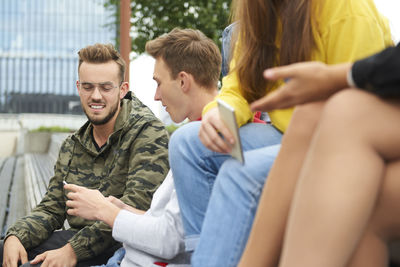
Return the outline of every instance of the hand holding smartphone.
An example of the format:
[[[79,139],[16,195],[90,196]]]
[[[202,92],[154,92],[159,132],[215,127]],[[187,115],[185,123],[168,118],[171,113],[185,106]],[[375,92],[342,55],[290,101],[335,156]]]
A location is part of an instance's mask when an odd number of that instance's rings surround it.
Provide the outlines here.
[[[235,110],[229,105],[225,102],[219,99],[217,99],[218,107],[221,119],[223,122],[233,135],[236,141],[232,148],[231,153],[232,157],[244,164],[244,159],[243,154],[242,147],[239,134],[239,129],[236,121]]]

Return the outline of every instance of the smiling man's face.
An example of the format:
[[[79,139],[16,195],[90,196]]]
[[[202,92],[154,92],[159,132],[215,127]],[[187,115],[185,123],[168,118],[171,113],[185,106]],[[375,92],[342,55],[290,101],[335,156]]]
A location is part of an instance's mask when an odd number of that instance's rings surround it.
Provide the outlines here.
[[[82,107],[90,122],[95,125],[103,125],[110,121],[113,118],[117,116],[120,108],[120,100],[123,96],[121,93],[119,75],[119,69],[118,64],[113,61],[110,61],[106,63],[93,63],[83,62],[79,69],[79,80],[77,83],[78,90],[80,97]]]

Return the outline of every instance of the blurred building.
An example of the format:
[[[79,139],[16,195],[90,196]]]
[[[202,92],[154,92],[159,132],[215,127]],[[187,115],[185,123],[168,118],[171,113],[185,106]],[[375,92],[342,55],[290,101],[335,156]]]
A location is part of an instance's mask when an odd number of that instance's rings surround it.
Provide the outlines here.
[[[114,10],[104,8],[104,0],[0,0],[0,112],[5,113],[69,113],[74,114],[81,113],[80,105],[76,87],[78,59],[77,53],[81,47],[96,43],[115,43],[117,32],[113,16]]]

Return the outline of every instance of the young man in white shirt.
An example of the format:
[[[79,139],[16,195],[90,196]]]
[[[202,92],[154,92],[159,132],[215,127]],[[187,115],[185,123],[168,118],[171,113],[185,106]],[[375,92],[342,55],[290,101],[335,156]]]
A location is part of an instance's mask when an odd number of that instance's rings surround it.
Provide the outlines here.
[[[123,243],[126,253],[120,266],[182,266],[190,263],[190,256],[185,252],[183,239],[184,233],[176,194],[171,171],[154,195],[150,209],[145,212],[134,208],[113,197],[107,198],[97,191],[70,184],[63,187],[71,191],[68,195],[68,214],[82,217],[86,219],[103,221],[113,228],[112,234],[115,239]],[[197,30],[187,29],[175,29],[168,33],[146,43],[146,52],[156,59],[153,78],[157,83],[157,89],[154,97],[155,101],[161,101],[174,122],[180,122],[187,118],[191,121],[200,120],[203,107],[215,97],[218,90],[217,86],[221,68],[221,56],[218,48],[213,41]]]

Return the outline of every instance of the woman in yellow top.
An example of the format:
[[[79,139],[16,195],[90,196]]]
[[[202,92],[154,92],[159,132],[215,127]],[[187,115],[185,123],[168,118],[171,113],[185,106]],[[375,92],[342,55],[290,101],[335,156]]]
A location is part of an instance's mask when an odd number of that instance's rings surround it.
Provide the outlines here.
[[[285,86],[259,101],[252,103],[252,107],[267,110],[283,108],[315,101],[328,99],[323,111],[300,173],[292,202],[279,266],[322,266],[327,267],[352,266],[369,267],[388,266],[388,244],[400,237],[400,178],[400,122],[400,43],[368,58],[356,62],[328,66],[320,62],[304,62],[270,69],[264,72],[265,77],[274,80],[291,78]],[[270,230],[257,222],[264,216],[269,216],[270,211],[263,213],[264,203],[260,202],[250,240],[239,266],[270,266],[265,259],[272,256],[261,249],[266,245],[253,242],[257,236],[269,236]],[[268,237],[260,239],[268,242]]]
[[[296,181],[293,174],[299,170],[323,103],[314,103],[296,108],[292,117],[292,110],[280,110],[269,113],[273,125],[262,125],[251,123],[253,115],[248,104],[272,91],[282,84],[264,80],[262,73],[265,68],[309,60],[321,61],[328,64],[333,64],[356,60],[378,51],[392,43],[387,23],[377,11],[372,0],[293,0],[289,1],[269,0],[236,0],[233,5],[234,19],[239,22],[235,30],[238,41],[230,67],[231,71],[223,80],[223,86],[218,97],[235,108],[239,125],[242,144],[245,151],[245,164],[242,165],[224,154],[229,151],[233,138],[220,119],[214,101],[204,108],[202,123],[191,123],[176,131],[170,140],[170,163],[173,173],[185,231],[186,250],[194,250],[192,266],[236,266],[244,248],[248,237],[264,182],[277,152],[280,132],[285,133],[282,143],[282,147],[267,180],[267,186],[263,197],[272,212],[264,222],[271,231],[267,238],[277,242],[266,248],[261,248],[263,252],[278,256],[284,227],[294,185]],[[272,257],[271,261],[277,261],[277,257]]]

